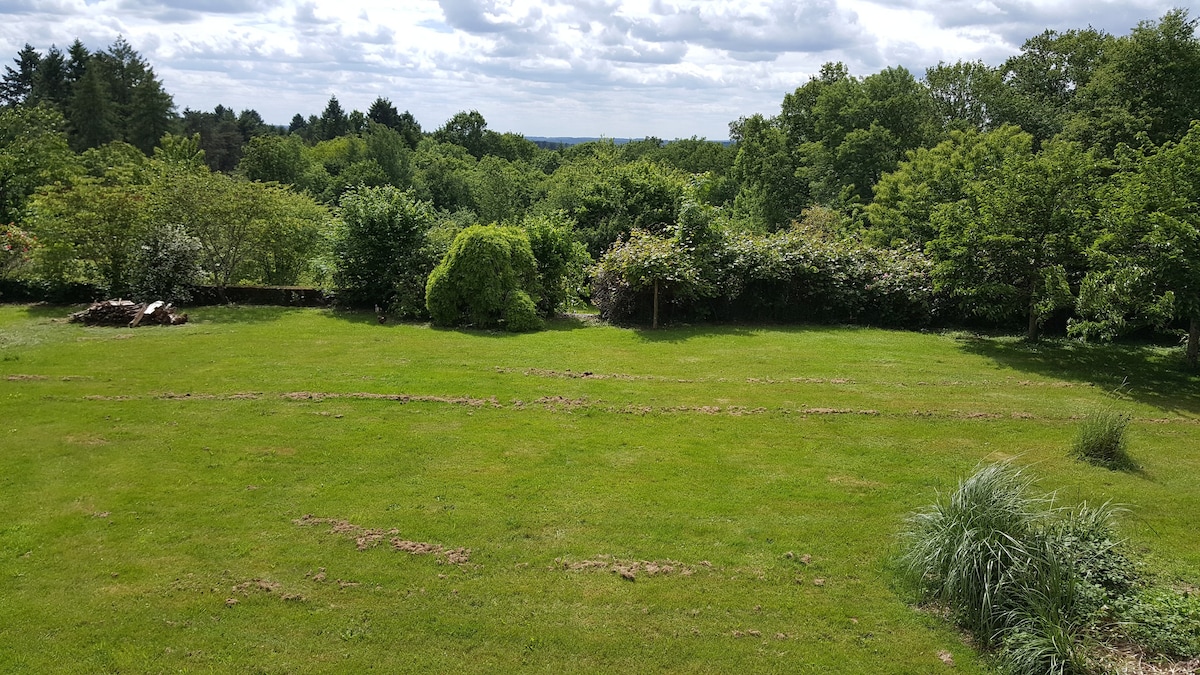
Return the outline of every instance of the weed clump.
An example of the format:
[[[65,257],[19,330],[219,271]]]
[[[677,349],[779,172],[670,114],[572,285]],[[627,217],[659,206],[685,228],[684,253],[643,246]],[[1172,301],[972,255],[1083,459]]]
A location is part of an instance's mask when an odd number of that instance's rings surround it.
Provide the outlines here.
[[[1050,673],[1065,675],[1096,672],[1113,647],[1133,645],[1140,651],[1167,657],[1189,657],[1200,653],[1200,603],[1184,594],[1153,588],[1142,578],[1140,565],[1127,556],[1114,532],[1115,507],[1108,504],[1070,509],[1054,506],[1052,496],[1034,493],[1030,476],[1008,463],[983,466],[945,498],[913,515],[904,537],[902,563],[924,600],[944,607],[959,626],[968,631],[983,649],[995,652],[1010,672],[1027,675]]]
[[[1081,423],[1070,454],[1075,458],[1112,469],[1127,469],[1134,468],[1135,464],[1127,451],[1127,430],[1130,416],[1110,408],[1095,411],[1085,417]]]

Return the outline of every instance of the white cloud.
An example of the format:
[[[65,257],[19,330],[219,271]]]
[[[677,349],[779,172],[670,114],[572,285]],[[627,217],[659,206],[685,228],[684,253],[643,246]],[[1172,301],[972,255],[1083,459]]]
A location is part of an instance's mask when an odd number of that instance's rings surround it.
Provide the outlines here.
[[[317,114],[332,93],[348,108],[365,109],[376,96],[384,95],[432,129],[461,109],[480,109],[492,128],[534,135],[701,136],[724,139],[729,121],[754,112],[774,113],[786,92],[801,84],[826,61],[842,60],[860,76],[900,63],[918,73],[941,60],[976,59],[998,62],[1018,49],[1021,42],[1047,28],[1063,30],[1091,25],[1120,35],[1142,19],[1155,19],[1177,3],[1152,0],[757,0],[722,2],[691,0],[418,0],[381,4],[371,0],[0,0],[0,54],[14,55],[26,41],[41,49],[81,39],[91,48],[105,47],[121,34],[151,62],[180,107],[210,109],[219,103],[238,109],[254,107],[269,121],[285,124],[294,113]]]

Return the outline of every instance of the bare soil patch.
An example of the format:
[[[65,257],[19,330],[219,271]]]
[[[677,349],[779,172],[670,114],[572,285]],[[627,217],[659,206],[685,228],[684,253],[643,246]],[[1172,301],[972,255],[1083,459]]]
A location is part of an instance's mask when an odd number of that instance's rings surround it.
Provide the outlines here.
[[[351,538],[355,541],[357,549],[361,551],[376,547],[386,538],[390,537],[389,542],[394,550],[407,552],[413,555],[430,555],[435,557],[440,564],[462,565],[469,562],[472,551],[467,548],[448,548],[440,544],[407,540],[399,537],[399,530],[394,528],[386,530],[361,527],[343,519],[314,517],[311,513],[292,521],[298,526],[330,525],[329,533]]]
[[[302,392],[290,392],[282,394],[283,399],[320,401],[328,399],[387,400],[401,403],[418,402],[426,402],[468,406],[477,408],[487,405],[497,408],[503,407],[495,396],[485,399],[460,396],[445,396],[369,393],[364,392],[352,393]]]
[[[262,593],[271,594],[283,601],[298,601],[302,602],[306,600],[304,596],[299,594],[282,592],[283,584],[265,579],[256,578],[236,584],[231,589],[232,594],[247,597],[255,593]],[[226,600],[226,606],[231,607],[239,603],[236,597],[231,597]]]
[[[574,561],[564,558],[556,558],[548,569],[558,569],[575,572],[601,572],[614,573],[629,581],[635,581],[639,574],[651,577],[673,575],[687,577],[696,573],[697,566],[670,560],[649,561],[620,559],[609,555],[601,555],[590,559]],[[698,565],[702,567],[712,567],[706,560]]]

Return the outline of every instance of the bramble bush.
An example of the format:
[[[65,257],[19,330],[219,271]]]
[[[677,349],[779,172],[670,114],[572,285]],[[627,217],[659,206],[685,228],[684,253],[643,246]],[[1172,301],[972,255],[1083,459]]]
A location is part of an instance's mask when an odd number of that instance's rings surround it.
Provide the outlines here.
[[[640,232],[610,249],[595,267],[592,298],[604,318],[618,323],[642,321],[649,315],[652,287],[646,269],[660,264],[667,294],[663,301],[668,317],[685,320],[704,319],[751,321],[858,323],[873,325],[910,327],[928,324],[934,318],[938,305],[932,286],[930,261],[918,251],[873,248],[838,234],[794,228],[767,235],[735,231],[710,216],[696,215],[685,205],[673,237],[666,237]]]

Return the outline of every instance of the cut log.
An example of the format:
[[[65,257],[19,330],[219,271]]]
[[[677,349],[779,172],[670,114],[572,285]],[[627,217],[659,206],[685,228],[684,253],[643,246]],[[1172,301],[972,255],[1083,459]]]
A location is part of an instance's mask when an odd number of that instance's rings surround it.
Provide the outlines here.
[[[145,323],[153,323],[161,325],[179,325],[187,322],[188,318],[186,314],[176,315],[173,306],[162,301],[146,304],[138,304],[125,300],[117,299],[94,303],[86,309],[69,315],[70,321],[82,323],[89,326],[136,327]]]

